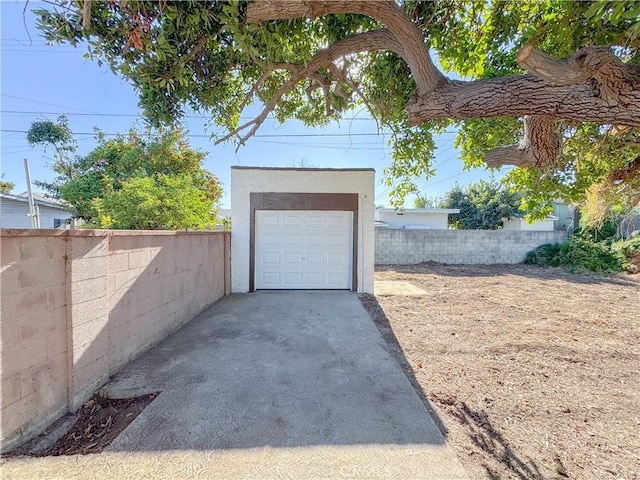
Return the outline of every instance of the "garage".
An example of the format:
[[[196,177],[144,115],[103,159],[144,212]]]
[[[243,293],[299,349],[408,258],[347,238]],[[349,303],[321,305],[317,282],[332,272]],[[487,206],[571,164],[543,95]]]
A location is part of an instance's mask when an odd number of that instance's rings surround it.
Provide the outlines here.
[[[232,291],[240,293],[258,290],[321,289],[347,290],[369,293],[373,292],[374,256],[374,203],[375,171],[371,169],[336,169],[257,167],[236,167],[231,169],[231,273]]]
[[[257,210],[255,216],[255,289],[352,289],[352,249],[353,212],[337,211]]]

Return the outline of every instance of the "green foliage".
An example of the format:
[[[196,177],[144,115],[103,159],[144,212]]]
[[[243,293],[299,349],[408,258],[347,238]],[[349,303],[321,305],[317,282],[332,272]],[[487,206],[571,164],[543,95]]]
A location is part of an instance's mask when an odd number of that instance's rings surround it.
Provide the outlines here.
[[[68,118],[65,116],[59,116],[56,122],[49,119],[34,121],[27,132],[27,141],[31,147],[40,146],[46,150],[52,147],[53,153],[50,166],[58,176],[52,182],[34,181],[35,184],[51,193],[55,198],[60,198],[60,187],[66,180],[74,177],[76,173],[72,164],[78,160],[76,153],[78,146],[74,138],[68,123]]]
[[[136,177],[122,182],[119,189],[110,191],[102,198],[95,198],[92,203],[101,228],[156,230],[202,229],[215,228],[215,217],[213,205],[206,193],[194,186],[191,175],[185,174],[170,176],[162,174],[152,176]]]
[[[0,193],[8,194],[12,191],[15,186],[16,185],[12,182],[3,180],[4,175],[0,176]]]
[[[91,26],[82,28],[82,2],[52,0],[60,6],[36,11],[40,29],[49,42],[87,43],[87,56],[107,65],[131,83],[137,91],[146,116],[154,125],[174,124],[188,108],[211,115],[213,123],[228,131],[238,127],[242,108],[255,102],[266,103],[292,79],[290,70],[275,70],[263,77],[264,71],[276,63],[306,64],[317,51],[349,35],[380,28],[376,21],[360,15],[333,15],[249,24],[244,21],[247,2],[123,0],[91,1]],[[398,3],[421,31],[426,45],[435,53],[443,69],[466,79],[493,78],[522,73],[514,57],[527,42],[559,58],[574,54],[582,45],[611,45],[624,62],[640,61],[640,2],[605,0],[459,0],[429,1],[409,0]],[[392,164],[384,170],[386,186],[392,187],[393,205],[400,205],[406,196],[417,193],[415,177],[432,177],[435,146],[432,135],[453,123],[447,120],[416,126],[409,126],[404,106],[416,90],[407,64],[395,53],[379,51],[350,55],[337,65],[350,75],[351,82],[339,81],[334,72],[322,69],[318,73],[330,86],[326,99],[322,88],[313,88],[307,79],[296,83],[275,107],[274,114],[279,121],[295,117],[307,125],[324,125],[350,111],[365,106],[381,125],[392,131]],[[512,188],[523,193],[526,198],[522,205],[531,218],[542,218],[550,212],[551,201],[559,197],[571,202],[585,203],[589,191],[602,193],[610,205],[617,203],[630,207],[637,198],[639,175],[631,175],[621,184],[613,173],[627,168],[639,156],[640,143],[627,141],[625,135],[590,124],[564,125],[567,137],[563,157],[554,170],[514,169],[507,175]],[[517,143],[522,135],[522,119],[505,117],[462,121],[456,143],[467,168],[482,166],[484,152],[501,145]]]
[[[605,221],[601,227],[594,226],[588,223],[582,223],[575,233],[576,236],[586,241],[597,242],[613,242],[618,236],[618,227],[621,221],[612,219],[609,219]]]
[[[544,245],[527,254],[525,263],[544,266],[561,267],[574,272],[589,272],[606,274],[622,272],[624,263],[623,258],[605,243],[597,243],[574,237],[569,241],[562,244],[554,244]]]
[[[130,228],[153,229],[159,228],[182,229],[208,228],[214,225],[216,206],[222,192],[221,185],[215,176],[201,167],[206,153],[192,150],[181,129],[162,129],[157,132],[144,134],[131,130],[128,135],[108,139],[101,132],[97,133],[97,147],[86,156],[54,157],[54,166],[64,164],[64,168],[55,168],[59,175],[53,183],[40,182],[51,194],[68,202],[73,208],[77,216],[84,219],[87,226],[106,228]],[[56,137],[45,137],[39,143],[52,143]],[[72,144],[72,137],[63,139],[63,146]],[[131,214],[130,219],[124,214]],[[68,128],[65,122],[62,127]]]
[[[640,273],[640,235],[636,235],[626,240],[621,240],[613,243],[611,247],[613,252],[620,256],[622,260],[622,268],[629,273]]]
[[[417,194],[414,200],[414,208],[433,208],[431,209],[439,208],[442,201],[442,199],[437,197],[430,197],[426,195],[421,194]]]
[[[450,215],[450,222],[453,227],[459,229],[497,229],[502,228],[502,219],[513,216],[517,213],[521,200],[520,194],[512,192],[494,180],[490,181],[481,180],[466,187],[462,187],[457,183],[445,194],[438,204],[439,208],[453,208],[460,209],[460,213]]]

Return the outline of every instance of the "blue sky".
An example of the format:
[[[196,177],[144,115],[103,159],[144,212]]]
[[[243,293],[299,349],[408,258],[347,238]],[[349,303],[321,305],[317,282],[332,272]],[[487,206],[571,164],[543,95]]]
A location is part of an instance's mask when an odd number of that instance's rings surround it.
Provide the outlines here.
[[[65,46],[47,46],[35,26],[35,17],[29,10],[47,5],[31,0],[23,19],[24,1],[0,0],[1,32],[0,44],[1,80],[0,86],[1,134],[0,138],[1,168],[5,180],[16,183],[14,194],[25,190],[23,158],[29,159],[32,179],[49,180],[55,176],[42,149],[29,147],[24,133],[34,120],[45,117],[55,120],[59,114],[66,114],[80,146],[80,154],[86,154],[95,147],[93,128],[97,127],[107,133],[126,133],[131,126],[142,125],[137,97],[132,87],[104,67],[83,58],[84,49]],[[303,159],[312,166],[332,168],[336,167],[373,168],[377,171],[376,205],[389,205],[388,188],[380,184],[383,169],[391,163],[391,149],[387,146],[388,137],[377,135],[376,123],[363,112],[324,128],[308,128],[294,120],[281,125],[274,121],[266,121],[256,136],[237,152],[231,143],[215,146],[208,136],[211,132],[204,129],[206,118],[191,117],[186,120],[192,146],[208,153],[204,167],[217,175],[226,188],[221,206],[228,207],[230,170],[231,165],[288,166]],[[455,182],[465,185],[482,178],[490,178],[490,173],[482,169],[464,171],[453,144],[455,131],[438,137],[436,159],[437,176],[419,182],[423,194],[440,197]],[[414,198],[408,198],[404,205],[411,207]]]

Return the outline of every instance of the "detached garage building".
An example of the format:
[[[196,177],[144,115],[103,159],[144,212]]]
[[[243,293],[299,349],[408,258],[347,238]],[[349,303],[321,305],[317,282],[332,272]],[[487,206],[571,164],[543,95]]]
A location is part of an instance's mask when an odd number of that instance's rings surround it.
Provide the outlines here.
[[[340,289],[372,293],[374,269],[374,201],[375,171],[371,169],[323,169],[287,168],[232,167],[231,180],[232,238],[231,244],[232,286],[233,292],[248,292],[264,289]]]

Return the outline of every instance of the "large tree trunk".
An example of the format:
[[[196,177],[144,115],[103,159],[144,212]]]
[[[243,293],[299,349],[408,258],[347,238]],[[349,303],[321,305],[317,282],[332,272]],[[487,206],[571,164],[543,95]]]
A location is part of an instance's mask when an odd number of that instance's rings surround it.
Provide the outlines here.
[[[401,53],[410,68],[417,87],[413,100],[406,106],[410,123],[415,125],[434,119],[463,119],[508,116],[525,116],[525,135],[521,145],[500,148],[487,154],[487,163],[493,167],[509,164],[521,166],[552,167],[561,151],[561,134],[558,130],[559,120],[640,127],[640,67],[636,65],[625,65],[606,47],[585,47],[568,59],[556,60],[528,45],[518,54],[517,61],[531,74],[467,82],[448,80],[433,64],[420,31],[398,5],[392,1],[381,0],[377,1],[261,0],[247,6],[247,23],[305,17],[311,18],[334,13],[355,13],[370,16],[386,26],[397,41],[389,49]]]

